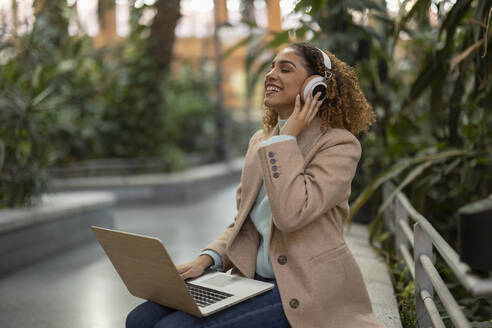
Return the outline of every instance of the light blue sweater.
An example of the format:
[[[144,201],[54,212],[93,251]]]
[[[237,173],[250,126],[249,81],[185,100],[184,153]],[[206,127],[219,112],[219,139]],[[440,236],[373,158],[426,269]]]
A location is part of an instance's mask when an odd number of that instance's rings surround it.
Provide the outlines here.
[[[249,213],[253,223],[260,235],[260,243],[257,254],[256,265],[256,273],[266,278],[275,278],[268,251],[271,220],[270,222],[271,210],[267,194],[263,182],[262,184],[255,201]],[[206,254],[214,258],[214,263],[209,269],[221,270],[223,265],[222,260],[219,254],[212,250],[206,250],[200,253],[199,255]],[[278,142],[291,139],[296,140],[295,136],[287,135],[276,135],[261,143],[262,146],[275,142]],[[288,119],[279,120],[279,128],[281,129]]]

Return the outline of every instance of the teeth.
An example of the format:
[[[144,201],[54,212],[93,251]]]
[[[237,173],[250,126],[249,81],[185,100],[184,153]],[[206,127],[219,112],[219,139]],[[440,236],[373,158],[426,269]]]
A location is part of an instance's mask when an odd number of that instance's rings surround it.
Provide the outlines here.
[[[279,92],[280,90],[279,88],[271,86],[270,86],[265,90],[270,91],[274,91]]]

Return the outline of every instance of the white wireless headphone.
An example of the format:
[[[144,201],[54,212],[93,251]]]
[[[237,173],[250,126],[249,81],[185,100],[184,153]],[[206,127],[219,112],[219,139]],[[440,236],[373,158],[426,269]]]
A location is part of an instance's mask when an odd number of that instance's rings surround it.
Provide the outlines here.
[[[323,101],[326,97],[327,84],[323,80],[331,78],[332,74],[331,70],[332,66],[331,65],[331,61],[327,54],[323,51],[321,49],[317,48],[323,56],[325,69],[324,72],[324,76],[316,75],[312,75],[307,78],[304,82],[301,88],[302,92],[301,93],[301,101],[304,103],[309,95],[309,91],[311,90],[311,97],[315,96],[317,92],[321,92],[321,96],[319,97],[318,101]]]

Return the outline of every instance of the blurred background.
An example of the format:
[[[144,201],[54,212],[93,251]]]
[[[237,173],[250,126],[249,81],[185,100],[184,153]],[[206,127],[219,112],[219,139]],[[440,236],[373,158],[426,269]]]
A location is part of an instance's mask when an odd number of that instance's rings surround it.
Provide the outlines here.
[[[291,41],[306,40],[332,52],[355,69],[361,86],[378,119],[370,131],[358,136],[363,146],[363,155],[352,187],[352,220],[371,224],[372,239],[385,242],[388,236],[381,224],[382,198],[379,186],[391,180],[399,190],[404,190],[417,210],[430,220],[451,245],[457,246],[457,208],[492,194],[492,118],[491,1],[485,0],[183,0],[0,0],[0,209],[35,205],[54,179],[81,177],[176,172],[204,164],[228,161],[244,155],[249,138],[261,125],[264,74],[276,52]],[[411,297],[409,283],[395,273],[404,308]],[[491,306],[483,304],[468,314],[482,321]]]

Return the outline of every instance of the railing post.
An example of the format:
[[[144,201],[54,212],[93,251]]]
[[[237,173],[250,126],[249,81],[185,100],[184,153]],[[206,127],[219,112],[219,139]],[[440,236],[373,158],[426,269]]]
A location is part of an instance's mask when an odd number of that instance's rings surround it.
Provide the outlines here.
[[[434,298],[433,286],[431,281],[425,271],[420,260],[420,256],[424,254],[434,261],[432,241],[423,230],[418,223],[414,223],[414,252],[415,274],[415,295],[416,305],[417,327],[424,328],[433,327],[433,325],[424,303],[420,295],[422,290],[426,290],[430,297]]]
[[[395,199],[395,248],[396,252],[401,259],[404,256],[401,254],[400,247],[402,244],[408,247],[409,243],[407,238],[398,222],[401,220],[408,223],[408,213],[401,203],[397,196]]]

